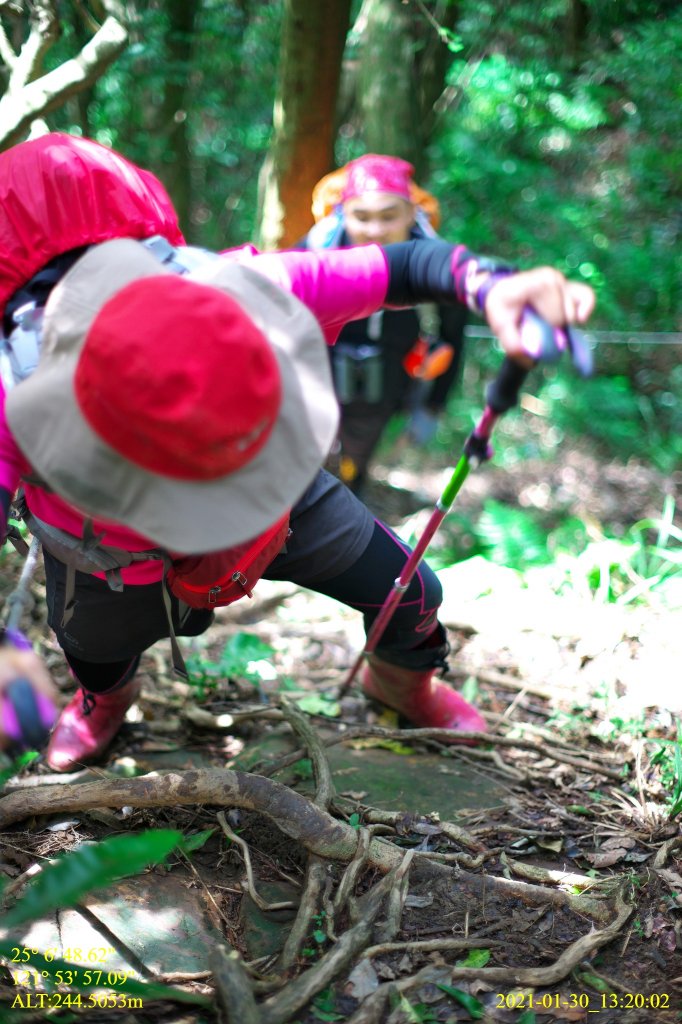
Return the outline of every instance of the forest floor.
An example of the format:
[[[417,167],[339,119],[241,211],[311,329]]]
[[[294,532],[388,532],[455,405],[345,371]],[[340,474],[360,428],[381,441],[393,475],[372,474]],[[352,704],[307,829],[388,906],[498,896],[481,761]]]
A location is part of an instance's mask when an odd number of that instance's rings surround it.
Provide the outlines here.
[[[186,835],[212,829],[202,847],[49,916],[11,941],[27,951],[54,948],[71,963],[82,963],[99,948],[107,965],[205,998],[203,1009],[161,998],[136,1000],[121,986],[111,1007],[38,1009],[29,1001],[14,1018],[17,993],[29,991],[14,962],[0,987],[0,1019],[133,1023],[347,1021],[357,1024],[483,1020],[511,1024],[596,1020],[601,1024],[682,1021],[682,756],[676,727],[682,706],[682,633],[665,607],[600,603],[589,590],[558,596],[541,572],[533,579],[476,557],[443,570],[444,616],[452,648],[448,681],[474,696],[491,729],[484,741],[444,745],[439,731],[405,730],[353,688],[338,702],[335,697],[363,641],[358,615],[290,585],[262,583],[254,600],[227,608],[192,653],[201,686],[171,680],[167,644],[159,644],[142,659],[142,696],[104,761],[69,777],[52,776],[44,762],[33,762],[8,784],[0,804],[0,869],[18,895],[33,866],[88,841],[151,828],[177,828]],[[456,507],[472,517],[487,497],[538,508],[557,507],[617,536],[639,519],[660,516],[663,493],[672,493],[680,506],[681,480],[664,479],[642,464],[605,463],[585,448],[505,468],[490,465],[468,480]],[[396,527],[419,533],[448,474],[437,458],[393,456],[378,466],[368,501]],[[44,626],[44,592],[37,578],[31,628],[66,699],[70,686],[62,657]],[[239,951],[248,968],[240,968],[216,951],[223,944]]]

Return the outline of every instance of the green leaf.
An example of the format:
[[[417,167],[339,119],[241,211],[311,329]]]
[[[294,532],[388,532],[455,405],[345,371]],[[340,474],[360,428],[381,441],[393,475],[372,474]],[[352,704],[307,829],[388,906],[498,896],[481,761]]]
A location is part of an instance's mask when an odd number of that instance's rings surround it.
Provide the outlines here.
[[[585,972],[576,972],[576,979],[583,984],[588,986],[601,993],[609,993],[613,990],[605,980],[598,976]]]
[[[39,756],[38,751],[25,751],[16,758],[10,766],[0,772],[0,790],[12,778],[18,774],[20,770]]]
[[[313,772],[312,761],[308,758],[302,758],[294,763],[292,766],[292,770],[299,779],[311,779],[313,776]]]
[[[172,830],[151,830],[135,835],[116,836],[93,845],[83,845],[77,850],[63,856],[55,863],[47,866],[26,891],[21,899],[4,918],[3,927],[10,928],[45,915],[54,909],[74,906],[86,893],[105,887],[115,880],[137,874],[150,865],[161,863],[182,841],[182,833]]]
[[[439,983],[436,986],[465,1008],[472,1018],[476,1020],[481,1019],[485,1013],[484,1005],[476,998],[461,990],[445,984]]]
[[[415,753],[414,748],[413,748],[396,740],[379,740],[376,745],[377,746],[390,751],[401,756],[408,756]]]
[[[201,848],[214,833],[217,829],[211,828],[190,836],[184,836],[180,845],[181,849],[186,853],[192,852]]]
[[[361,821],[360,816],[357,812],[350,815],[348,822],[351,827],[355,829],[359,829]]]
[[[526,1010],[518,1019],[517,1024],[536,1024],[536,1016],[533,1010]]]
[[[455,967],[466,967],[477,968],[485,966],[490,959],[491,953],[489,949],[471,949],[465,959],[457,962]]]
[[[340,714],[340,706],[338,702],[331,700],[322,695],[312,693],[300,698],[296,699],[296,705],[309,714],[323,715],[329,717],[338,717]]]
[[[547,548],[547,536],[546,531],[539,521],[539,517],[526,510],[505,505],[497,501],[487,500],[477,525],[477,536],[489,559],[498,564],[520,569],[535,565],[547,564],[551,560]]]

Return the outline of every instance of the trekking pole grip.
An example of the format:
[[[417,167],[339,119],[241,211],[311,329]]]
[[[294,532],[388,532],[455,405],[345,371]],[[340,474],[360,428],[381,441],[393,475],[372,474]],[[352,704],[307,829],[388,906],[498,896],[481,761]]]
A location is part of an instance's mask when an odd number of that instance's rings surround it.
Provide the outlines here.
[[[506,412],[517,404],[520,390],[529,372],[532,367],[524,367],[516,361],[506,356],[497,376],[488,387],[486,393],[487,406],[498,416]]]

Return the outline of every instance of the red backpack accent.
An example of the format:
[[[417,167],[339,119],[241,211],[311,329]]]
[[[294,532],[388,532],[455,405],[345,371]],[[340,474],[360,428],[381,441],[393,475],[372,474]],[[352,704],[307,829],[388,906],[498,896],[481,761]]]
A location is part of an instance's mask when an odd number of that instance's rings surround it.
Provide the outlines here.
[[[244,596],[251,597],[253,588],[269,565],[280,552],[289,534],[289,512],[255,539],[228,549],[196,556],[184,556],[170,553],[171,563],[166,576],[169,588],[173,594],[192,608],[203,609],[228,605]]]

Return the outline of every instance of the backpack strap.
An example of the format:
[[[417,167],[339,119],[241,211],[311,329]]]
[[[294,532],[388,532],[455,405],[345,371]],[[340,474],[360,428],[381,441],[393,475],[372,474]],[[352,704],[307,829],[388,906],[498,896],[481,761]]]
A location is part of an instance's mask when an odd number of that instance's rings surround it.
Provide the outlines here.
[[[189,679],[189,674],[177,638],[173,621],[171,593],[167,584],[167,577],[172,564],[171,557],[167,553],[162,552],[164,567],[164,575],[161,581],[162,597],[168,623],[172,665],[175,673],[185,680]],[[183,606],[183,602],[178,598],[179,605]],[[189,606],[184,605],[189,613]]]
[[[160,549],[151,549],[135,552],[101,544],[102,534],[95,534],[91,518],[85,518],[82,538],[44,522],[27,509],[22,495],[15,505],[31,533],[39,538],[44,548],[66,567],[64,606],[61,625],[66,626],[72,617],[75,606],[75,576],[77,571],[91,574],[99,572],[104,574],[108,585],[114,592],[121,592],[124,588],[120,570],[136,562],[157,559],[164,563],[164,576],[161,582],[162,596],[168,624],[173,667],[176,673],[183,678],[188,678],[188,671],[177,638],[173,621],[171,597],[166,582],[166,577],[172,563],[169,555]]]
[[[45,550],[66,566],[65,595],[64,610],[61,625],[65,626],[73,615],[75,595],[75,575],[77,571],[90,574],[103,573],[110,589],[116,592],[123,591],[123,583],[120,570],[135,562],[164,558],[158,549],[133,552],[101,544],[102,534],[96,535],[90,518],[84,519],[83,536],[79,537],[43,521],[27,508],[22,496],[18,503],[18,511],[31,533],[39,538]]]
[[[9,541],[20,555],[25,558],[29,552],[29,547],[25,541],[16,525],[8,521],[5,535],[5,539]]]

